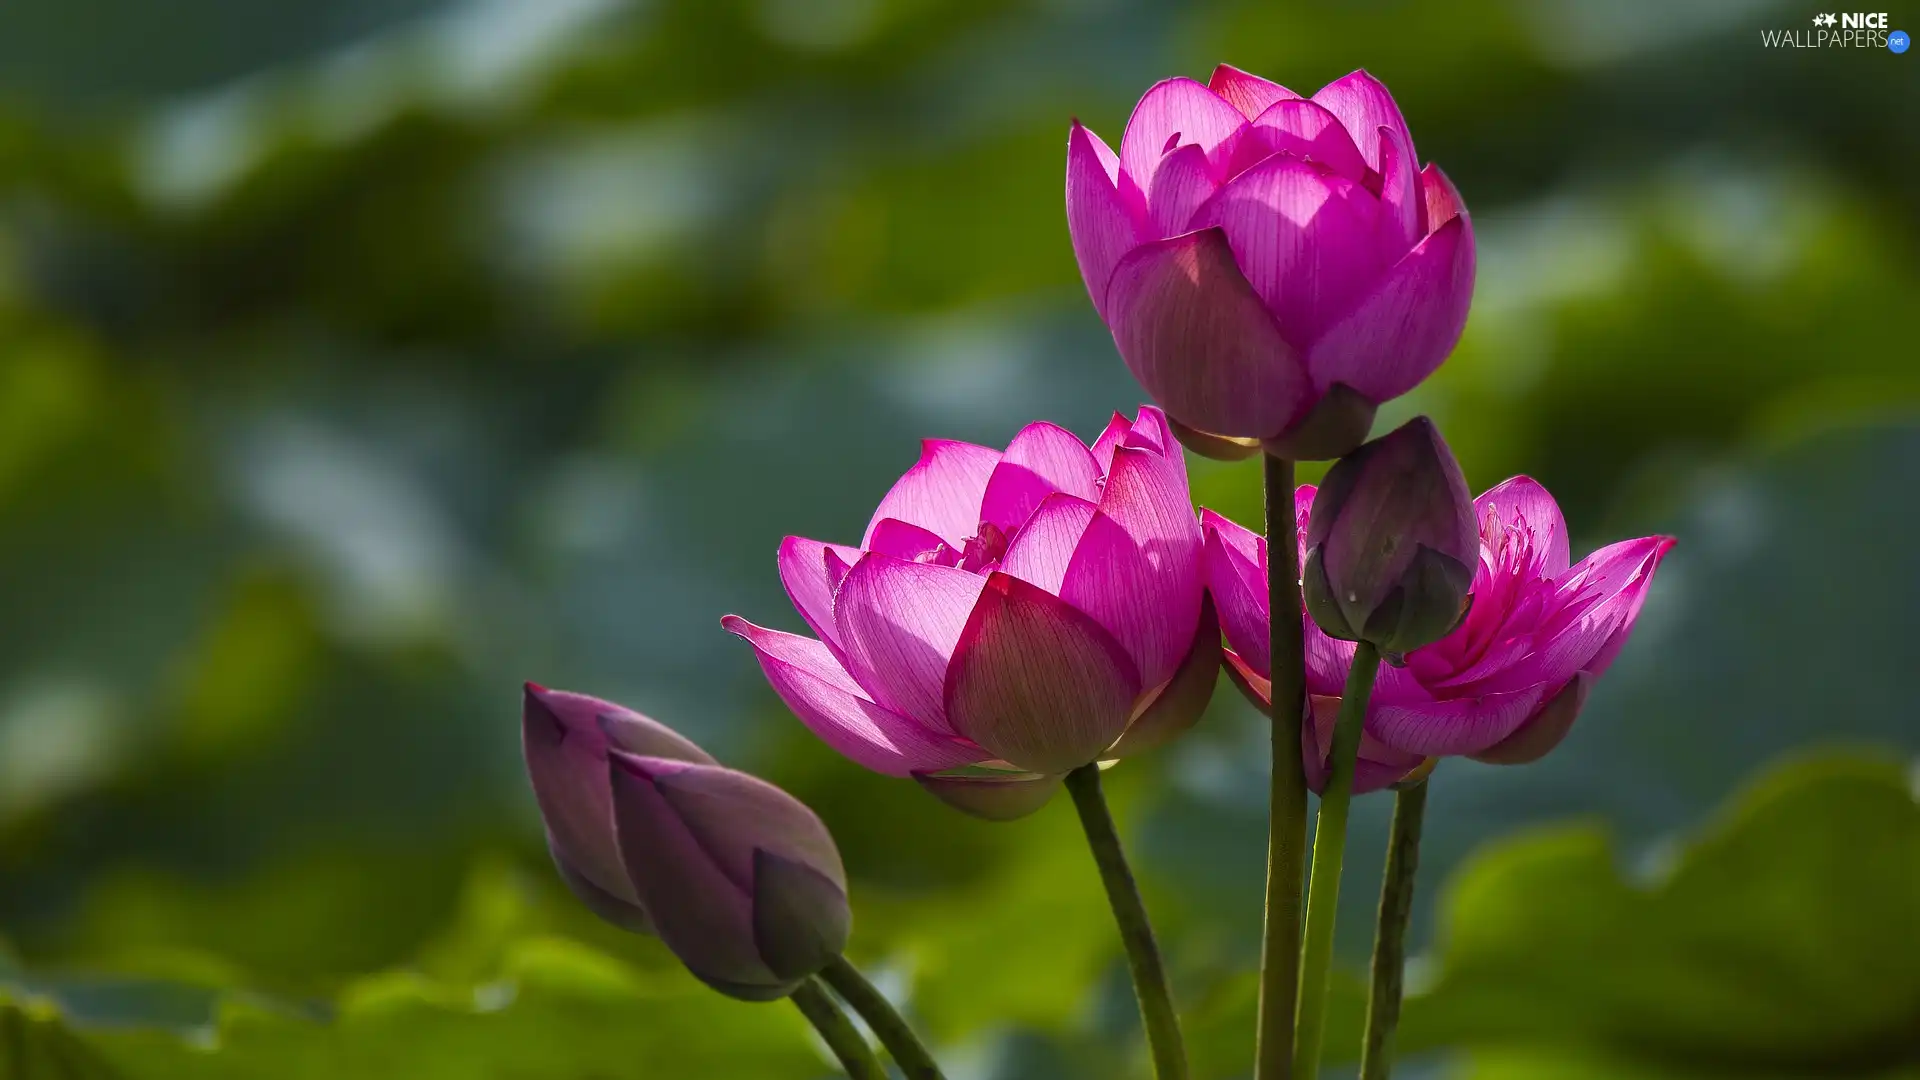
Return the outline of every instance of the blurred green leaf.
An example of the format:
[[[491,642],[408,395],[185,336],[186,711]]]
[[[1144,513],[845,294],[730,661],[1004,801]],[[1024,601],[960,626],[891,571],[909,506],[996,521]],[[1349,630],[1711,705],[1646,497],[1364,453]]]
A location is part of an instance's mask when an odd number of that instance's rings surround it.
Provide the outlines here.
[[[1437,984],[1408,1001],[1401,1048],[1533,1046],[1579,1059],[1586,1051],[1698,1075],[1878,1076],[1898,1067],[1920,1065],[1920,811],[1909,774],[1892,762],[1832,757],[1783,767],[1756,783],[1709,831],[1642,876],[1623,876],[1606,832],[1582,827],[1550,830],[1488,848],[1460,871],[1445,893]]]

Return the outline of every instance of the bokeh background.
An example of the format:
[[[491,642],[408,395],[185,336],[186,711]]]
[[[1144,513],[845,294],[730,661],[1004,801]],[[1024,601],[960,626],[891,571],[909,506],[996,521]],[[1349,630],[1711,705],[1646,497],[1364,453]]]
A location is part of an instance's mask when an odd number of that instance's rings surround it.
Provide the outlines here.
[[[1812,7],[1760,0],[1126,4],[1117,0],[331,0],[5,0],[0,35],[0,999],[0,1077],[815,1078],[831,1074],[792,1010],[711,996],[651,942],[622,938],[578,911],[552,877],[517,755],[520,680],[594,692],[658,716],[820,809],[855,875],[855,953],[922,1022],[959,1080],[1088,1080],[1145,1075],[1124,972],[1092,869],[1064,804],[1015,825],[983,825],[833,757],[780,708],[721,613],[797,628],[772,564],[785,533],[849,541],[926,434],[999,443],[1042,416],[1088,434],[1140,400],[1078,283],[1061,202],[1066,122],[1076,115],[1116,143],[1133,100],[1155,79],[1228,61],[1305,90],[1364,65],[1393,87],[1427,159],[1444,164],[1476,215],[1482,271],[1466,339],[1442,372],[1380,420],[1433,413],[1479,489],[1524,470],[1559,494],[1580,550],[1657,530],[1679,536],[1634,640],[1555,755],[1523,770],[1448,762],[1435,777],[1403,1076],[1579,1080],[1920,1076],[1920,830],[1907,763],[1920,748],[1915,530],[1920,524],[1920,58],[1879,49],[1763,49],[1761,30],[1808,27]],[[1172,962],[1202,1080],[1247,1075],[1265,816],[1265,729],[1225,683],[1205,724],[1179,746],[1108,775]],[[1360,970],[1390,798],[1360,801],[1340,930],[1345,960]],[[1257,466],[1192,462],[1197,500],[1250,523],[1259,516]]]

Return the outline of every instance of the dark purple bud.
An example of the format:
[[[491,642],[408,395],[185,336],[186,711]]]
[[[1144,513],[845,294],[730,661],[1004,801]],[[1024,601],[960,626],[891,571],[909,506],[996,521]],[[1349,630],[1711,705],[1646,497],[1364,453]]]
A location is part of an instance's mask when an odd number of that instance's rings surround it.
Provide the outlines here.
[[[638,903],[619,858],[614,835],[612,807],[606,781],[609,746],[644,755],[713,764],[713,759],[692,742],[651,719],[609,701],[527,683],[523,700],[523,750],[532,787],[547,827],[550,847],[565,879],[579,892],[578,881],[629,907]]]
[[[850,924],[844,868],[826,826],[806,807],[771,783],[719,766],[615,752],[610,756],[607,782],[611,788],[619,852],[631,885],[659,937],[694,974],[715,989],[743,1000],[771,1000],[789,994],[805,978],[819,971],[845,947]]]
[[[1460,468],[1430,420],[1420,416],[1385,437],[1369,442],[1334,464],[1317,492],[1308,527],[1308,555],[1303,571],[1303,595],[1309,613],[1328,635],[1345,640],[1366,640],[1394,658],[1444,637],[1463,616],[1480,550],[1472,501]]]

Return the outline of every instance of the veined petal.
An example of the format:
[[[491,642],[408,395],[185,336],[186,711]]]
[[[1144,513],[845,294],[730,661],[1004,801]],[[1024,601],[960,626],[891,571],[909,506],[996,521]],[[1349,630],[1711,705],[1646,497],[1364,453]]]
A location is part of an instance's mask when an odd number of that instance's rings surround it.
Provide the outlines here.
[[[1380,163],[1378,196],[1381,207],[1380,221],[1384,257],[1389,265],[1396,262],[1428,234],[1426,223],[1426,196],[1417,162],[1413,160],[1410,149],[1392,129],[1381,127],[1374,133],[1380,144],[1378,156]]]
[[[1118,158],[1094,133],[1075,122],[1070,133],[1066,182],[1066,207],[1071,243],[1091,299],[1104,318],[1103,302],[1109,277],[1121,257],[1142,239],[1143,201],[1137,210],[1128,207],[1118,187]]]
[[[839,580],[829,562],[829,555],[842,561],[843,566],[850,566],[862,555],[859,549],[825,543],[795,536],[787,536],[782,542],[777,559],[779,576],[792,603],[807,625],[831,648],[837,648],[837,629],[833,612],[833,598]]]
[[[1386,87],[1364,70],[1357,70],[1321,88],[1311,99],[1331,111],[1353,136],[1363,153],[1369,168],[1381,172],[1380,143],[1368,134],[1383,126],[1389,128],[1400,138],[1411,160],[1418,160],[1414,142],[1400,110]]]
[[[1119,758],[1141,753],[1167,744],[1197,723],[1210,702],[1217,683],[1222,661],[1219,623],[1213,604],[1203,597],[1201,615],[1188,654],[1168,681],[1144,694],[1135,707],[1135,716],[1120,739],[1105,753],[1108,757]]]
[[[912,719],[936,734],[951,733],[942,699],[949,661],[986,579],[956,568],[907,561],[870,552],[850,571],[839,592],[836,611],[848,672],[875,702]]]
[[[1120,189],[1124,196],[1131,187],[1143,200],[1152,187],[1154,175],[1167,151],[1177,145],[1198,144],[1212,162],[1216,151],[1247,122],[1237,109],[1196,81],[1186,78],[1170,78],[1155,85],[1144,95],[1132,113],[1120,147]]]
[[[1227,643],[1251,670],[1264,679],[1270,677],[1270,642],[1269,601],[1266,578],[1258,566],[1260,537],[1210,510],[1202,510],[1206,540],[1203,560],[1208,588],[1216,604]]]
[[[1187,232],[1187,224],[1196,209],[1214,193],[1217,185],[1205,151],[1198,144],[1181,145],[1166,155],[1155,171],[1147,200],[1150,235],[1156,239]]]
[[[1598,605],[1611,620],[1615,628],[1583,669],[1597,678],[1608,669],[1630,636],[1658,566],[1676,542],[1672,537],[1657,536],[1623,542],[1595,552],[1582,562],[1583,567],[1592,564],[1594,578],[1608,581],[1617,580],[1620,571],[1638,553],[1641,557],[1640,563],[1610,600]]]
[[[1426,205],[1426,228],[1429,233],[1438,229],[1448,221],[1466,212],[1464,203],[1457,189],[1438,166],[1430,164],[1421,172],[1421,183]]]
[[[1102,477],[1110,470],[1114,449],[1123,443],[1132,430],[1133,424],[1121,413],[1115,412],[1105,428],[1095,442],[1091,452]]]
[[[1308,690],[1312,693],[1338,695],[1342,692],[1348,671],[1356,651],[1356,643],[1333,638],[1320,629],[1317,623],[1309,617],[1304,619],[1303,629]],[[1389,677],[1393,669],[1389,665],[1381,670],[1381,677]],[[1383,696],[1377,684],[1373,700],[1377,704]]]
[[[1203,593],[1202,534],[1187,488],[1180,454],[1122,446],[1117,451],[1099,505],[1100,512],[1088,526],[1063,581],[1060,597],[1093,617],[1126,647],[1145,686],[1154,686],[1170,677],[1188,652]]]
[[[958,561],[959,553],[933,532],[914,524],[889,517],[875,523],[868,541],[868,549],[912,561],[932,562],[942,565],[953,565]],[[856,549],[846,565],[850,567],[863,553]]]
[[[1548,578],[1558,577],[1569,568],[1570,552],[1567,526],[1557,503],[1547,489],[1529,476],[1518,475],[1502,482],[1475,498],[1476,517],[1481,524],[1483,545],[1490,545],[1500,538],[1487,530],[1495,524],[1522,528],[1530,538],[1537,576]]]
[[[982,521],[991,522],[1009,536],[1028,520],[1046,497],[1059,491],[1088,501],[1100,497],[1100,470],[1089,450],[1075,435],[1056,425],[1040,421],[1023,428],[1007,447],[988,482],[979,513]]]
[[[1514,765],[1531,763],[1543,757],[1563,741],[1581,710],[1597,677],[1581,671],[1555,693],[1512,735],[1484,751],[1473,755],[1474,759],[1490,764]]]
[[[1140,684],[1138,672],[1122,647],[1098,623],[1055,596],[1005,573],[991,573],[954,655],[945,703],[955,729],[1016,767],[1040,773],[1061,773],[1091,762],[1125,731]]]
[[[1148,393],[1188,426],[1223,435],[1261,438],[1284,431],[1311,404],[1309,380],[1294,350],[1236,264],[1226,235],[1217,228],[1136,247],[1115,269],[1108,296],[1109,325],[1121,355]]]
[[[1278,101],[1289,99],[1299,99],[1299,95],[1283,86],[1228,65],[1222,64],[1217,66],[1209,80],[1208,89],[1232,105],[1248,119],[1256,118]]]
[[[1469,755],[1486,751],[1514,733],[1541,703],[1548,687],[1539,685],[1520,690],[1444,700],[1395,704],[1373,701],[1369,710],[1366,730],[1385,744],[1401,751],[1427,756]]]
[[[1181,482],[1185,483],[1184,458],[1181,454],[1168,419],[1163,411],[1153,406],[1142,406],[1124,441],[1124,445],[1163,453],[1169,463],[1179,469]],[[1110,459],[1103,471],[1112,471]]]
[[[1058,595],[1079,544],[1097,510],[1094,503],[1063,493],[1056,493],[1047,497],[1010,543],[999,570]]]
[[[1329,695],[1309,695],[1310,723],[1303,724],[1302,737],[1303,761],[1308,787],[1317,793],[1324,791],[1330,772],[1330,754],[1341,698]],[[1425,762],[1425,756],[1398,751],[1378,741],[1363,731],[1357,757],[1352,794],[1358,795],[1384,789],[1398,782]]]
[[[1352,135],[1329,110],[1309,100],[1294,98],[1279,101],[1254,118],[1234,145],[1227,173],[1232,176],[1276,153],[1285,152],[1300,158],[1308,158],[1357,183],[1366,179],[1368,169]]]
[[[1412,390],[1445,360],[1458,340],[1466,320],[1475,274],[1475,255],[1471,227],[1466,216],[1456,217],[1425,239],[1380,279],[1370,292],[1314,341],[1306,356],[1315,387],[1321,390],[1342,382],[1372,401],[1384,402]]]
[[[840,754],[869,769],[887,775],[905,777],[916,771],[940,770],[980,760],[986,755],[979,749],[947,735],[933,733],[915,721],[872,702],[820,642],[756,626],[735,615],[722,619],[723,627],[752,645],[767,680],[779,697],[809,729]]]
[[[1230,244],[1234,262],[1273,317],[1281,334],[1298,347],[1313,343],[1336,314],[1349,310],[1386,271],[1388,264],[1377,241],[1380,209],[1377,200],[1363,186],[1323,167],[1283,154],[1270,157],[1227,182],[1191,219],[1194,229],[1221,228]]]
[[[876,508],[861,546],[869,546],[874,530],[882,520],[893,518],[925,528],[957,549],[976,530],[986,485],[1001,456],[998,451],[955,440],[924,439],[920,459],[894,485]]]

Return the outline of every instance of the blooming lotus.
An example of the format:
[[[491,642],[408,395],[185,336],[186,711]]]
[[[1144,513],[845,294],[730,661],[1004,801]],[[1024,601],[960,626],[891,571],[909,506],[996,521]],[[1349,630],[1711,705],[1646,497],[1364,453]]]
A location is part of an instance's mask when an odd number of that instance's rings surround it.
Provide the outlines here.
[[[563,880],[592,911],[620,928],[657,935],[697,977],[723,993],[749,1001],[785,996],[841,953],[851,926],[844,869],[831,836],[811,810],[780,789],[747,774],[724,768],[692,742],[643,715],[608,701],[528,684],[523,705],[523,747],[532,785],[547,828],[549,847]]]
[[[1474,500],[1480,547],[1468,612],[1458,627],[1440,640],[1405,654],[1405,667],[1381,666],[1366,718],[1355,792],[1390,785],[1434,756],[1462,755],[1499,765],[1536,761],[1565,738],[1594,682],[1606,671],[1630,636],[1656,569],[1675,541],[1662,535],[1610,544],[1571,566],[1566,527],[1557,504],[1542,486],[1523,475],[1504,482]],[[1257,704],[1266,705],[1269,682],[1269,613],[1266,539],[1210,511],[1204,513],[1208,580],[1228,643],[1228,671]],[[1339,696],[1356,646],[1327,636],[1309,619],[1304,623],[1308,690],[1317,702]],[[1332,725],[1330,708],[1320,724],[1306,726],[1309,781],[1324,784],[1326,745]],[[1297,489],[1295,511],[1303,536],[1317,489],[1308,484]]]
[[[1414,388],[1446,358],[1463,329],[1474,279],[1475,249],[1471,222],[1457,191],[1437,166],[1420,167],[1410,131],[1386,87],[1362,70],[1335,81],[1308,97],[1222,64],[1206,85],[1182,77],[1155,84],[1134,109],[1117,153],[1076,121],[1068,142],[1066,204],[1073,247],[1090,296],[1133,374],[1176,423],[1199,434],[1194,448],[1221,444],[1206,435],[1265,441],[1274,452],[1297,458],[1337,457],[1364,439],[1375,407]]]
[[[722,625],[751,644],[774,691],[812,731],[843,755],[879,773],[915,777],[941,798],[981,816],[1009,818],[1038,808],[1067,770],[1139,751],[1169,739],[1195,722],[1211,694],[1219,659],[1218,630],[1202,584],[1200,526],[1190,501],[1182,452],[1160,411],[1147,406],[1132,423],[1117,414],[1091,447],[1055,424],[1035,423],[1021,430],[1003,452],[956,441],[928,440],[918,461],[881,500],[858,547],[788,536],[777,557],[782,582],[813,637],[767,629],[729,615]]]

